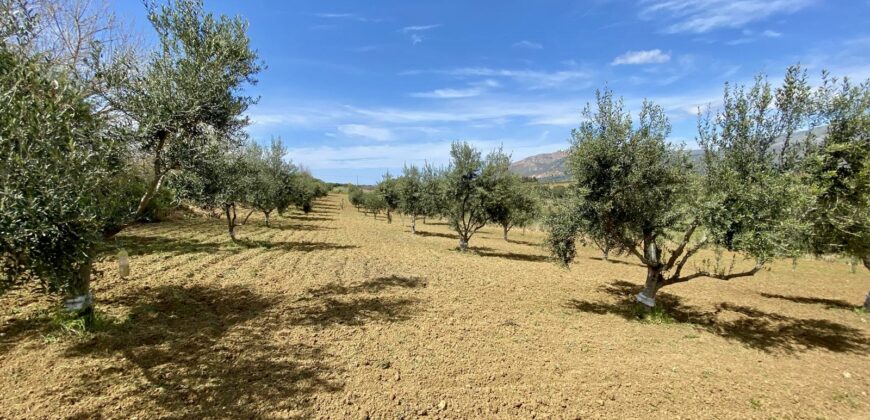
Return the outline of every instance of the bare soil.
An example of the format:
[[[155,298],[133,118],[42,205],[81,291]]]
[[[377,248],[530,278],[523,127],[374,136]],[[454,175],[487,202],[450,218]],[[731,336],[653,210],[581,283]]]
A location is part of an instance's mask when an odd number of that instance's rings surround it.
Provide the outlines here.
[[[786,260],[753,277],[724,282],[704,278],[664,289],[659,299],[667,315],[639,320],[630,299],[640,288],[645,271],[627,256],[602,261],[598,250],[583,247],[570,271],[553,264],[540,246],[541,232],[511,232],[511,242],[502,241],[499,228],[486,228],[473,237],[469,254],[456,252],[457,238],[442,221],[419,222],[415,237],[397,216],[392,224],[360,213],[333,194],[312,213],[275,217],[269,229],[258,214],[239,230],[240,243],[230,243],[223,220],[199,218],[136,226],[118,237],[94,285],[100,316],[97,332],[82,334],[53,319],[53,300],[24,289],[0,296],[0,418],[625,418],[870,418],[870,315],[857,310],[870,286],[870,274],[861,268],[854,275],[843,261],[801,260],[794,272]],[[132,275],[121,280],[112,252],[122,247],[131,253]]]

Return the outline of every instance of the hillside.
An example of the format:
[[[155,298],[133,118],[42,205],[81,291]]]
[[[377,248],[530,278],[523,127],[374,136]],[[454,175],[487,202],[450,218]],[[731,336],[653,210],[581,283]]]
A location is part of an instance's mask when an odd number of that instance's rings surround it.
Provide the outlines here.
[[[566,161],[568,153],[568,150],[554,152],[535,155],[512,163],[511,168],[512,171],[522,176],[535,178],[543,182],[560,182],[568,180]],[[795,132],[790,142],[795,143],[803,142],[810,130]],[[691,158],[695,163],[700,163],[703,152],[698,149],[693,149],[688,151]],[[813,135],[818,139],[823,136],[827,127],[817,127],[812,130]],[[780,150],[782,146],[783,140],[778,140],[773,150]]]

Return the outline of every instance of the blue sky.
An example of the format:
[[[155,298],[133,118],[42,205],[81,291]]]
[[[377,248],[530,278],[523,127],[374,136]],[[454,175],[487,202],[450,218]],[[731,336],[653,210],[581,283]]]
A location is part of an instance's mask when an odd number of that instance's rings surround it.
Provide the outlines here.
[[[291,152],[288,158],[311,169],[314,175],[328,181],[372,183],[386,171],[398,174],[404,164],[447,164],[450,141],[467,140],[487,151],[501,144],[516,160],[535,154],[567,148],[571,129],[579,124],[581,109],[606,82],[634,111],[645,97],[665,107],[673,125],[672,141],[694,146],[697,107],[717,103],[724,81],[747,82],[760,71],[777,81],[788,64],[801,62],[815,78],[823,67],[836,75],[864,79],[870,76],[870,5],[869,1],[777,0],[751,0],[443,1],[206,1],[206,8],[215,12],[242,16],[250,22],[249,36],[267,67],[249,92],[262,98],[249,111],[251,136],[261,143],[279,135]],[[151,34],[141,2],[117,1],[116,8],[149,38]]]

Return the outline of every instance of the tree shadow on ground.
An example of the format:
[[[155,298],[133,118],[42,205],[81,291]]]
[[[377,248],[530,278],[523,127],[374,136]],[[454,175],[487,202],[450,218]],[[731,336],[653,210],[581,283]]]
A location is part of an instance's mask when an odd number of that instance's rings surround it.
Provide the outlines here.
[[[532,254],[524,254],[509,252],[500,252],[485,250],[482,248],[476,248],[474,249],[480,256],[487,257],[492,257],[501,258],[519,261],[534,262],[540,262],[553,261],[549,256]]]
[[[679,296],[659,291],[656,298],[657,305],[677,322],[691,324],[699,329],[765,352],[781,352],[790,354],[813,349],[822,349],[832,351],[865,354],[870,350],[870,340],[862,330],[824,319],[802,319],[725,302],[718,304],[713,311],[706,311],[684,304]],[[634,301],[634,296],[642,287],[626,281],[616,281],[612,284],[601,286],[600,290],[612,296],[616,301],[584,301],[571,299],[566,306],[577,311],[599,314],[616,314],[628,320],[637,321],[642,313]]]
[[[619,260],[611,258],[610,258],[606,260],[602,257],[589,257],[589,259],[616,264],[628,265],[632,266],[643,267],[647,267],[642,264],[635,262]]]
[[[246,248],[260,248],[290,251],[297,251],[306,252],[330,250],[341,250],[359,248],[355,245],[346,245],[324,242],[304,242],[282,241],[258,240],[243,238],[235,241],[234,244]]]
[[[457,240],[459,239],[458,235],[451,233],[430,232],[417,229],[416,235],[424,237],[436,237],[452,239]]]
[[[106,392],[120,383],[130,387],[124,402],[133,401],[133,409],[160,417],[159,411],[168,411],[162,415],[180,418],[258,418],[278,415],[284,417],[306,417],[310,415],[310,395],[317,392],[339,392],[343,386],[334,380],[337,375],[328,363],[330,355],[321,348],[302,344],[282,344],[272,341],[274,325],[257,322],[276,303],[277,299],[260,296],[244,287],[165,286],[148,291],[138,291],[129,297],[138,301],[126,320],[95,333],[92,339],[77,344],[68,349],[66,356],[72,358],[108,358],[109,369],[84,373],[71,398],[83,398]],[[146,381],[130,381],[130,372],[142,372]],[[118,355],[124,357],[119,367]]]
[[[298,215],[292,214],[294,215],[287,215],[286,218],[288,219],[292,219],[306,221],[332,221],[336,220],[335,218],[327,217],[316,216],[304,215],[302,214]]]
[[[787,300],[796,303],[822,305],[827,309],[841,309],[852,310],[860,307],[843,300],[820,298],[793,296],[765,293],[760,293],[760,295],[766,298]]]
[[[421,278],[391,276],[375,278],[355,285],[347,286],[335,283],[307,290],[305,297],[298,300],[296,307],[291,310],[291,325],[326,326],[334,324],[351,325],[360,325],[370,322],[397,322],[409,319],[419,299],[413,298],[380,295],[370,296],[392,289],[415,289],[427,286],[427,282]]]
[[[302,224],[278,224],[273,223],[266,227],[265,225],[261,225],[267,229],[271,229],[293,231],[315,231],[334,230],[338,229],[336,227]]]
[[[195,253],[203,253],[234,252],[229,248],[225,248],[226,243],[222,242],[208,242],[189,239],[184,239],[170,238],[159,236],[145,236],[124,234],[122,237],[117,237],[111,245],[113,250],[123,248],[127,250],[130,256],[145,255],[157,253],[167,253],[173,255],[179,255]]]
[[[539,241],[539,242],[526,241],[508,238],[507,241],[509,243],[525,245],[537,247],[541,246],[543,243]]]
[[[259,240],[244,238],[238,239],[233,242],[208,242],[186,239],[169,238],[158,236],[146,236],[126,235],[114,242],[109,251],[121,248],[125,248],[131,256],[146,255],[157,253],[166,253],[173,256],[196,253],[206,253],[210,254],[221,253],[235,254],[249,248],[259,248],[306,252],[330,250],[338,250],[358,248],[354,245],[345,245],[323,242],[302,242]]]

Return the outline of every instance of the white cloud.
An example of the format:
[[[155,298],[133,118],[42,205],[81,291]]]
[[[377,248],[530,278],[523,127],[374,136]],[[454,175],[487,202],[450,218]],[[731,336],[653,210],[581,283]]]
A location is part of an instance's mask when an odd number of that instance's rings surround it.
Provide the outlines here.
[[[479,96],[484,90],[479,88],[457,89],[449,89],[438,89],[431,91],[414,93],[410,95],[413,97],[422,98],[445,99],[467,98],[470,97]]]
[[[812,4],[816,0],[654,0],[640,0],[641,9],[640,17],[649,20],[661,20],[670,22],[664,30],[669,33],[703,33],[722,28],[739,28],[749,23],[762,20],[774,15],[796,12]]]
[[[471,67],[467,68],[460,68],[446,71],[445,73],[455,76],[505,77],[527,85],[531,88],[539,89],[558,86],[570,81],[575,81],[579,79],[589,79],[592,75],[587,72],[576,70],[572,70],[549,72],[529,70],[495,69],[484,67]]]
[[[380,141],[388,141],[393,138],[393,134],[389,129],[381,128],[360,124],[345,124],[337,127],[338,131],[346,135],[362,137]]]
[[[437,28],[441,26],[441,24],[431,24],[429,25],[421,25],[407,26],[402,28],[401,31],[405,33],[413,32],[426,31]]]
[[[382,22],[382,19],[372,18],[353,13],[315,13],[314,16],[324,19],[344,20],[348,20],[360,22]]]
[[[543,45],[542,44],[526,40],[522,40],[522,41],[517,42],[512,45],[514,47],[520,48],[537,49],[542,49]]]
[[[654,50],[638,51],[629,51],[615,58],[611,64],[612,65],[626,65],[649,64],[655,64],[664,63],[670,60],[671,57],[669,53],[665,53],[658,49],[652,49]]]
[[[412,45],[416,45],[422,43],[426,38],[419,32],[423,32],[440,27],[442,24],[431,24],[429,25],[421,25],[407,26],[402,28],[400,32],[407,34],[409,34]]]
[[[771,30],[766,30],[761,33],[762,36],[772,38],[777,38],[783,35],[779,32]]]

